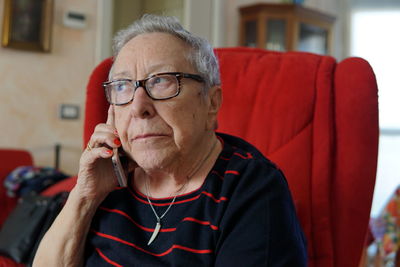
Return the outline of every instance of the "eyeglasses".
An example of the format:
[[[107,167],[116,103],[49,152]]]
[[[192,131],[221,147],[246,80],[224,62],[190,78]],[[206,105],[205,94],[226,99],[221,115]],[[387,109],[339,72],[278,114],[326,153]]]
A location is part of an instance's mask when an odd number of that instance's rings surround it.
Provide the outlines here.
[[[150,98],[154,100],[163,100],[175,97],[180,94],[181,84],[181,80],[184,78],[189,78],[201,83],[205,81],[201,76],[193,74],[174,72],[167,72],[165,73],[159,73],[142,80],[120,79],[103,83],[107,99],[110,104],[121,105],[127,104],[133,100],[135,91],[140,87],[143,87]]]

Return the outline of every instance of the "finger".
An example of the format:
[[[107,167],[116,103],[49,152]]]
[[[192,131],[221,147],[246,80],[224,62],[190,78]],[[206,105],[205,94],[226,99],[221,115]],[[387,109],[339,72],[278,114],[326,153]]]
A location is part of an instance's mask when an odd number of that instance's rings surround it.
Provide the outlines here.
[[[105,130],[103,131],[97,131],[92,134],[90,141],[90,145],[92,148],[105,146],[109,148],[117,148],[121,146],[121,142],[119,138],[112,131],[111,133],[111,129],[105,128]],[[109,125],[104,125],[107,126]]]
[[[97,124],[94,130],[93,134],[98,133],[109,133],[113,135],[115,135],[115,127],[111,125],[103,123]]]
[[[81,163],[86,162],[86,164],[92,164],[97,160],[101,158],[105,159],[107,158],[111,158],[113,155],[113,150],[105,147],[99,147],[95,148],[92,148],[90,151],[86,150],[83,153],[81,159]]]
[[[108,111],[108,115],[106,123],[108,125],[114,126],[114,106],[112,105],[110,105]]]

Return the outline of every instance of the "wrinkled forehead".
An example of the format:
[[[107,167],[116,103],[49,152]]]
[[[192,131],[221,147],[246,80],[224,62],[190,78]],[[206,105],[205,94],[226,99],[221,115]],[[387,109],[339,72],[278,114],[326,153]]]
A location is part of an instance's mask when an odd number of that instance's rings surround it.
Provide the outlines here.
[[[184,41],[173,35],[165,33],[144,33],[133,38],[125,44],[117,55],[110,71],[110,78],[116,74],[122,72],[130,72],[139,76],[153,74],[158,71],[196,72],[196,70],[192,63],[191,56],[192,48]]]

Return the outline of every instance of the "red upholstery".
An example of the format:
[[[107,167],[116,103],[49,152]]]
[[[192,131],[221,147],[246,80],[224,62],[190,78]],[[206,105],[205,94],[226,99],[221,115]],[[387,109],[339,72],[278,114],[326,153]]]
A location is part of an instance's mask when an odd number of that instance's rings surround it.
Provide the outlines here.
[[[379,128],[378,123],[378,106],[376,81],[370,66],[363,60],[359,58],[349,58],[337,65],[334,78],[335,86],[335,119],[336,137],[335,163],[334,167],[335,175],[332,186],[333,192],[332,210],[334,211],[333,230],[334,247],[341,260],[353,259],[353,251],[360,255],[362,240],[368,232],[367,226],[372,198],[376,171]],[[350,241],[342,246],[344,240]]]
[[[0,257],[0,267],[26,267],[24,266],[26,265],[22,264],[17,263],[10,258],[5,257],[1,256]]]
[[[42,192],[41,191],[41,195],[48,196],[52,196],[60,192],[66,191],[70,192],[75,185],[77,180],[77,176],[73,176],[63,180],[51,186]]]
[[[220,131],[231,133],[244,138],[252,143],[282,168],[288,179],[302,225],[308,240],[309,256],[311,260],[310,266],[331,266],[333,255],[333,249],[330,201],[331,197],[330,183],[333,177],[333,142],[332,77],[334,72],[335,62],[333,58],[301,53],[278,53],[261,50],[225,49],[218,52],[221,66],[222,84],[224,95],[224,101],[219,118]],[[229,68],[225,66],[236,66]]]
[[[0,149],[0,161],[1,163],[0,170],[0,228],[4,221],[15,206],[17,202],[16,198],[7,197],[5,188],[3,185],[4,180],[7,175],[16,168],[20,166],[29,166],[33,165],[33,160],[31,154],[27,151],[23,150],[11,149]],[[13,266],[18,267],[23,265],[15,263],[14,261],[6,257],[0,256],[0,267],[8,267]]]
[[[0,205],[1,209],[0,214],[0,228],[4,221],[13,208],[15,207],[17,200],[16,198],[11,198],[6,196],[6,191],[3,185],[4,180],[7,175],[16,168],[20,166],[32,166],[33,162],[31,154],[27,151],[23,150],[11,149],[0,149],[0,160],[1,164],[0,171]]]
[[[105,92],[101,84],[108,79],[108,73],[111,67],[112,63],[112,59],[108,58],[99,64],[94,70],[91,76],[87,85],[86,102],[85,116],[83,142],[85,148],[93,132],[96,125],[101,122],[105,122],[107,118],[108,103],[106,99]]]
[[[219,131],[240,136],[257,146],[263,153],[279,165],[286,174],[294,199],[299,217],[308,240],[309,266],[358,266],[366,233],[375,180],[377,154],[378,132],[377,87],[372,69],[365,60],[358,58],[350,58],[338,63],[331,57],[299,52],[282,53],[250,48],[223,48],[216,50],[220,63],[224,101],[219,116]],[[106,121],[107,105],[101,83],[106,80],[112,59],[106,59],[94,71],[88,84],[84,138],[84,145],[88,141],[96,124]]]

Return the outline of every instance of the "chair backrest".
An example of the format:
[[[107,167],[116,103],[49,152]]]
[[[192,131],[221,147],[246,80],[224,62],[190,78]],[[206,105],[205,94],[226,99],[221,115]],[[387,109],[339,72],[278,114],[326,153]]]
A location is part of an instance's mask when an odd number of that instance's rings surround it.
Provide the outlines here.
[[[376,172],[378,133],[377,87],[372,69],[365,60],[358,58],[350,58],[338,63],[331,57],[299,52],[273,52],[260,49],[240,48],[219,48],[216,52],[220,62],[220,66],[224,101],[219,116],[219,131],[239,136],[251,142],[282,169],[287,177],[301,223],[308,240],[309,266],[357,266],[360,259],[368,224]],[[108,71],[112,63],[111,59],[106,59],[94,71],[88,85],[84,139],[85,145],[96,124],[105,121],[107,105],[101,83],[107,79]]]

